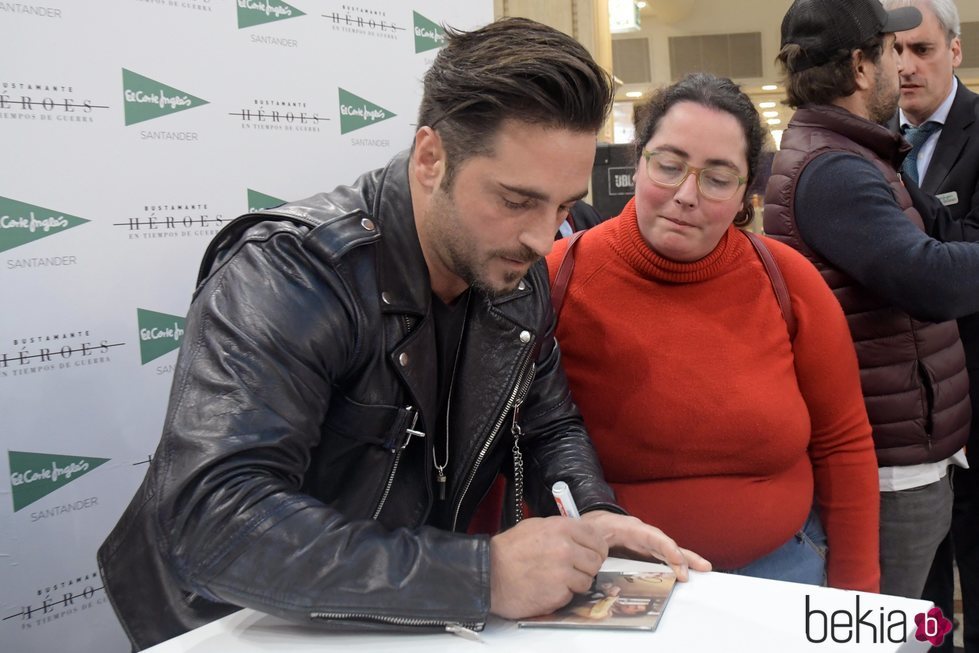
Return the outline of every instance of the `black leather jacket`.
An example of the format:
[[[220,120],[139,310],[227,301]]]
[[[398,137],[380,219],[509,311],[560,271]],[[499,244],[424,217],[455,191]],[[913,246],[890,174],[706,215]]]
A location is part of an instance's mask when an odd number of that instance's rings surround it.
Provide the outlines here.
[[[421,437],[437,418],[435,334],[430,310],[431,286],[415,229],[407,176],[407,154],[398,155],[386,168],[362,176],[354,185],[232,222],[217,236],[205,258],[176,369],[162,439],[140,489],[97,555],[109,598],[136,649],[150,646],[244,606],[298,621],[338,628],[442,627],[454,622],[481,629],[490,605],[488,538],[463,534],[475,508],[509,458],[517,429],[525,463],[546,487],[558,479],[569,482],[582,509],[606,508],[618,511],[571,398],[552,335],[553,319],[544,264],[535,265],[517,289],[495,300],[473,291],[451,409],[452,439],[447,499],[451,502],[452,532],[426,526],[433,500],[431,437]]]

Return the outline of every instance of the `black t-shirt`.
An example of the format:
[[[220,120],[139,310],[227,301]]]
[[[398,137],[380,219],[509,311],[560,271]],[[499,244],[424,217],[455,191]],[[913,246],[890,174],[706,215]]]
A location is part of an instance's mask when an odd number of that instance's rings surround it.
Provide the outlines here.
[[[450,417],[448,410],[450,399],[450,390],[455,395],[463,390],[457,386],[452,387],[452,380],[457,356],[462,344],[471,291],[467,290],[449,304],[445,304],[439,297],[433,294],[432,299],[432,313],[436,335],[437,363],[437,374],[438,418],[436,423],[429,429],[432,433],[431,440],[433,467],[426,471],[433,477],[434,501],[429,521],[432,526],[447,529],[451,527],[450,502],[446,493],[446,500],[440,500],[439,492],[441,484],[436,480],[437,474],[434,465],[445,465],[444,472],[447,478],[453,473],[459,473],[459,461],[449,460],[446,466],[447,446],[447,438],[452,436],[447,431],[447,422]]]

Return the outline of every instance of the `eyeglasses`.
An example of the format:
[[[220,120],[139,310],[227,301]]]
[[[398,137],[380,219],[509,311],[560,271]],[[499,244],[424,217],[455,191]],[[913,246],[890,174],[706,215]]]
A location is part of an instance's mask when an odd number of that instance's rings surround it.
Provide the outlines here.
[[[733,198],[742,184],[747,183],[745,178],[724,167],[712,167],[700,168],[692,166],[672,153],[656,150],[650,151],[644,149],[641,156],[645,159],[647,176],[654,183],[663,187],[678,188],[691,173],[696,174],[698,190],[706,198],[721,201]]]

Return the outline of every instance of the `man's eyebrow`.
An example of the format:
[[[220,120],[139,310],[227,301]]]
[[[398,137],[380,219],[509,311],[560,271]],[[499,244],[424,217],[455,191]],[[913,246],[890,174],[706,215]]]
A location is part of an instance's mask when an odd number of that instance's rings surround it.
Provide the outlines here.
[[[510,185],[511,184],[500,183],[499,185],[507,191],[532,199],[540,201],[549,201],[549,197],[547,194],[532,188]],[[575,202],[582,199],[587,196],[588,191],[586,189],[569,198],[565,202]]]

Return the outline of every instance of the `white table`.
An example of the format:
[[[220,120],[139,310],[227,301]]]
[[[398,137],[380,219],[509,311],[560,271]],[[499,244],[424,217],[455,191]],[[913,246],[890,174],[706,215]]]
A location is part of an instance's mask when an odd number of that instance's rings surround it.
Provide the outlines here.
[[[333,633],[289,622],[251,610],[243,610],[146,650],[156,653],[254,653],[281,652],[297,653],[337,651],[417,653],[506,651],[531,653],[726,652],[864,651],[905,653],[929,650],[929,643],[916,641],[914,616],[933,606],[930,602],[713,573],[692,573],[689,583],[678,583],[656,632],[604,631],[518,628],[515,623],[492,618],[481,635],[482,643],[449,634],[401,634]],[[806,596],[811,610],[826,613],[826,618],[814,611],[809,619],[809,637],[824,642],[811,644],[806,633]],[[618,562],[627,569],[663,567],[646,563]],[[857,599],[864,618],[865,625],[857,627]],[[891,625],[900,623],[902,616],[908,630],[902,634]],[[846,615],[833,611],[847,611],[851,627],[845,628]],[[840,641],[850,637],[848,644],[833,642],[833,634]],[[834,617],[838,627],[828,630]]]

